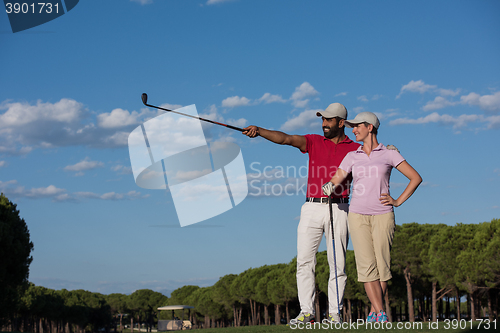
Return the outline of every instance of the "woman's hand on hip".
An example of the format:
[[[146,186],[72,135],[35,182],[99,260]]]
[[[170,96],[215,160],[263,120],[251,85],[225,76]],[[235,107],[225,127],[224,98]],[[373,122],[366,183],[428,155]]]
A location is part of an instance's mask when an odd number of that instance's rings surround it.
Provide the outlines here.
[[[387,206],[391,206],[398,207],[399,205],[396,200],[393,199],[390,195],[386,193],[382,193],[380,199],[379,199],[383,205]]]

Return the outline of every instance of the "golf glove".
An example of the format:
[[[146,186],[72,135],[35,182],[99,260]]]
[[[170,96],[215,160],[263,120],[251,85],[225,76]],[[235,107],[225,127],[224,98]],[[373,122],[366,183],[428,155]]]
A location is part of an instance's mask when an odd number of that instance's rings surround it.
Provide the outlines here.
[[[334,184],[329,181],[330,182],[325,183],[322,187],[323,193],[328,196],[329,196],[333,193],[335,186]]]

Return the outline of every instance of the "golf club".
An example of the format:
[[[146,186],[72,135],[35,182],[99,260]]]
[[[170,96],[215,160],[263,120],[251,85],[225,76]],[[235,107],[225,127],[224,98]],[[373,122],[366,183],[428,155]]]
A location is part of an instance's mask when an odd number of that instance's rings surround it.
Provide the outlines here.
[[[241,128],[226,124],[221,123],[207,119],[186,114],[172,110],[153,105],[147,104],[147,101],[148,97],[146,93],[142,93],[142,101],[144,105],[150,107],[169,112],[172,112],[181,115],[187,116],[196,119],[208,122],[214,124],[223,126],[231,129],[241,131],[239,132],[244,132],[245,130]]]
[[[332,236],[333,250],[335,275],[336,289],[338,311],[339,317],[340,315],[340,304],[339,297],[338,284],[337,263],[336,259],[335,240],[334,232],[333,219],[332,199],[332,195],[330,195],[328,199],[329,206],[330,218]]]

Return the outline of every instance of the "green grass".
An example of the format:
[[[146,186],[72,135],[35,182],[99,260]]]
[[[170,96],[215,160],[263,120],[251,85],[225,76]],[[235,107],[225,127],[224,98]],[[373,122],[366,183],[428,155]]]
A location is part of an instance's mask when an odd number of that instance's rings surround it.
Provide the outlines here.
[[[284,325],[276,326],[250,326],[238,327],[222,328],[200,329],[195,331],[202,333],[269,333],[288,332],[286,333],[305,331],[312,331],[323,332],[327,331],[334,332],[352,332],[375,333],[387,332],[410,333],[425,333],[448,332],[452,333],[461,332],[475,332],[479,333],[490,332],[497,332],[500,327],[497,322],[496,330],[494,324],[490,325],[490,329],[486,329],[482,323],[482,327],[478,328],[478,322],[472,324],[472,330],[470,322],[462,322],[462,327],[467,326],[462,329],[456,325],[455,330],[451,323],[447,324],[440,322],[437,327],[430,328],[428,322],[424,323],[420,322],[412,323],[405,323],[392,323],[392,330],[385,327],[374,326],[370,329],[363,325],[352,325],[347,329],[337,329],[318,324],[310,329],[303,329],[288,327]],[[347,327],[346,323],[343,327]],[[398,324],[401,326],[398,328]],[[435,323],[430,324],[435,325]]]

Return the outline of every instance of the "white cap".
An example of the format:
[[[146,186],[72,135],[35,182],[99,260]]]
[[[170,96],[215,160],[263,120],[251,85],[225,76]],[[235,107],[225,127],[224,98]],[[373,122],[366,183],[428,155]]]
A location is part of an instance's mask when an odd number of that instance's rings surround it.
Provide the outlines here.
[[[352,120],[346,120],[345,123],[346,127],[352,128],[355,126],[352,126],[358,124],[363,123],[367,123],[371,124],[377,129],[379,128],[380,122],[378,118],[374,113],[370,112],[362,112],[358,114],[357,114],[355,118]]]
[[[323,111],[321,111],[317,112],[317,116],[320,117],[322,116],[326,118],[330,118],[339,117],[343,119],[347,119],[347,110],[345,106],[339,103],[332,103]]]

